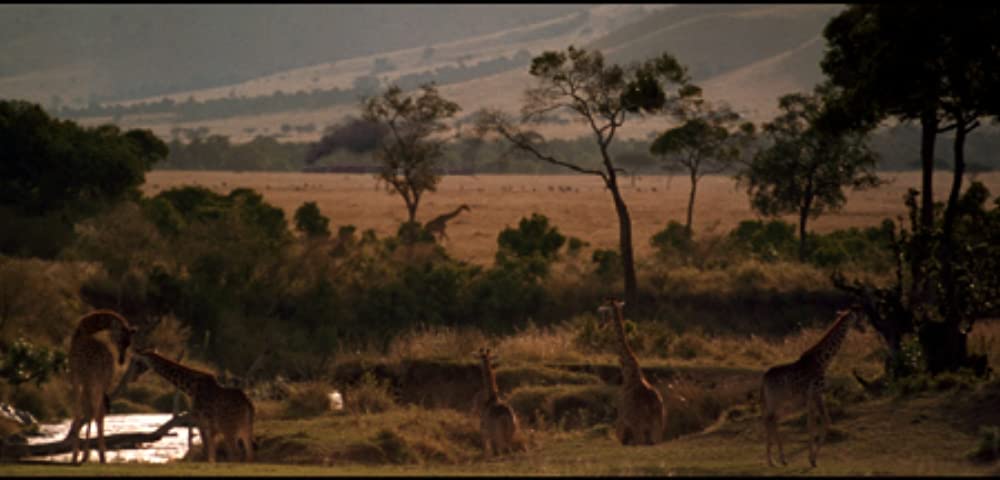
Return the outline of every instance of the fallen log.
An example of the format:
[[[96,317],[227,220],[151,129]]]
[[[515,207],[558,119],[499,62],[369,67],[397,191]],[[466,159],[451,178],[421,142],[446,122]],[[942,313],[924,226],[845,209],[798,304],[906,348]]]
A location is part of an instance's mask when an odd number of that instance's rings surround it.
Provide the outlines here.
[[[140,432],[117,434],[105,436],[107,450],[132,449],[138,448],[140,444],[155,442],[159,440],[173,428],[186,426],[190,427],[194,425],[189,414],[185,412],[172,418],[152,432],[145,433]],[[61,441],[38,444],[13,444],[0,441],[0,460],[6,461],[11,460],[17,461],[22,458],[54,455],[72,452],[72,434],[79,434],[79,429],[71,427],[69,434]],[[91,437],[90,448],[96,448],[96,438]],[[81,439],[81,450],[83,442]]]

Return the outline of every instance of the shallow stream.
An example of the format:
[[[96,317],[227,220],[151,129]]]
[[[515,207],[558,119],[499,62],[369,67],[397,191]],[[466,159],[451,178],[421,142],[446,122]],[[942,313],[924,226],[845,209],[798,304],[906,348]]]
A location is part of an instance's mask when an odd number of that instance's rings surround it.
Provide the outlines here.
[[[174,427],[157,442],[141,444],[139,449],[106,450],[107,462],[163,463],[181,458],[188,452],[188,427]],[[171,414],[110,414],[105,417],[104,428],[105,436],[122,433],[147,433],[152,432],[172,418]],[[41,435],[29,437],[29,444],[55,442],[64,438],[72,421],[68,419],[58,424],[41,424],[39,430]],[[89,461],[98,462],[96,435],[96,424],[92,423],[90,441],[91,452]],[[69,463],[71,453],[62,454],[35,458],[35,459]],[[193,443],[200,444],[200,439],[195,430]],[[80,430],[82,449],[85,427]]]

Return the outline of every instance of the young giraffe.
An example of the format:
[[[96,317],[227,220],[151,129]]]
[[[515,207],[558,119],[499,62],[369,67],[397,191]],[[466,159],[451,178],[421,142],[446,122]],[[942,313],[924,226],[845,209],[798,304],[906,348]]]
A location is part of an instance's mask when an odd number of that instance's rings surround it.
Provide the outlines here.
[[[516,416],[512,408],[505,402],[500,399],[494,369],[495,365],[489,349],[480,349],[479,356],[481,361],[484,384],[487,394],[487,398],[480,413],[480,419],[481,431],[485,452],[495,455],[513,450],[514,446],[514,437],[518,429],[518,424]]]
[[[448,238],[445,232],[446,223],[458,215],[463,210],[468,211],[471,209],[465,204],[462,205],[452,212],[443,214],[429,221],[424,225],[424,229],[429,233],[438,235],[440,239]]]
[[[229,388],[221,386],[214,375],[187,367],[166,358],[149,349],[135,352],[135,357],[140,364],[136,373],[136,378],[147,369],[151,369],[177,387],[192,399],[192,417],[200,432],[207,459],[211,463],[216,462],[216,453],[215,434],[222,434],[230,462],[239,458],[238,442],[242,442],[245,453],[246,462],[253,462],[253,429],[254,407],[244,392],[237,388]]]
[[[760,392],[762,408],[762,418],[766,432],[766,453],[768,466],[773,466],[771,455],[772,438],[776,440],[782,465],[787,465],[778,428],[778,420],[787,410],[800,407],[804,404],[807,410],[807,433],[809,437],[809,463],[815,468],[818,452],[823,443],[830,424],[830,417],[823,399],[823,390],[825,386],[825,371],[842,344],[848,332],[848,327],[853,324],[860,329],[860,306],[854,305],[850,309],[837,312],[837,318],[821,339],[812,347],[802,354],[798,360],[793,363],[776,366],[769,369],[764,374]],[[818,443],[813,433],[816,415],[821,416],[823,424]]]
[[[132,336],[136,331],[124,317],[111,310],[96,310],[80,318],[71,340],[68,361],[71,389],[75,408],[69,434],[72,438],[72,463],[76,464],[79,451],[79,430],[86,421],[86,433],[81,463],[88,459],[90,453],[89,444],[92,420],[96,422],[98,450],[100,463],[106,463],[106,445],[104,435],[104,418],[109,409],[109,400],[107,395],[110,389],[115,368],[113,355],[106,343],[97,338],[96,334],[106,330],[111,332],[112,339],[118,352],[118,363],[123,365],[126,351],[130,345]]]
[[[625,333],[622,309],[625,302],[610,298],[598,310],[606,316],[610,311],[614,311],[614,322],[619,341],[619,354],[623,377],[617,431],[620,442],[624,445],[652,445],[661,442],[665,421],[665,411],[660,393],[650,385],[642,373],[636,356],[628,344]]]

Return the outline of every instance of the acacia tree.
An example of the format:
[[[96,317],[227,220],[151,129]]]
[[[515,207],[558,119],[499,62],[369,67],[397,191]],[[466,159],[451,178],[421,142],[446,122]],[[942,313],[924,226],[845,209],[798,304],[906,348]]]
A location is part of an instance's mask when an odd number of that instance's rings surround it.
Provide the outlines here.
[[[378,179],[385,182],[388,191],[398,193],[404,200],[408,214],[408,222],[415,222],[416,212],[423,194],[427,191],[434,192],[440,179],[437,161],[441,156],[443,147],[447,140],[445,133],[450,127],[443,120],[453,117],[460,109],[457,103],[445,99],[439,95],[434,83],[421,85],[422,94],[405,96],[397,85],[392,85],[381,95],[365,98],[362,102],[362,119],[385,126],[388,131],[379,141],[373,156],[379,164]]]
[[[807,221],[826,211],[837,211],[846,201],[843,190],[846,185],[858,190],[879,185],[880,181],[873,172],[877,157],[866,145],[866,135],[856,132],[830,133],[815,124],[820,114],[825,89],[818,86],[814,95],[792,94],[780,97],[779,106],[783,112],[771,122],[764,125],[763,130],[772,144],[756,154],[747,169],[738,174],[739,181],[746,185],[752,208],[762,214],[768,216],[795,213],[799,216],[799,259],[804,260],[806,256]]]
[[[700,98],[691,103],[691,107],[683,110],[684,123],[660,134],[650,146],[650,153],[664,157],[668,163],[688,172],[691,183],[685,228],[687,234],[691,236],[694,205],[698,182],[704,175],[720,173],[730,168],[741,156],[743,149],[747,147],[754,134],[755,128],[751,122],[739,123],[741,116],[727,107],[714,108]]]
[[[902,284],[895,302],[906,307],[898,313],[906,317],[899,322],[912,322],[919,330],[930,370],[936,372],[960,368],[967,360],[966,339],[972,320],[959,306],[955,253],[959,250],[954,233],[960,211],[959,204],[965,165],[964,144],[968,134],[978,127],[981,117],[996,117],[1000,109],[1000,34],[994,26],[1000,21],[1000,7],[979,5],[974,9],[961,9],[945,4],[885,5],[853,5],[830,22],[824,30],[829,46],[821,65],[833,84],[841,88],[836,107],[828,116],[833,125],[844,128],[871,128],[885,118],[894,117],[905,121],[919,119],[921,126],[921,163],[923,172],[919,209],[914,202],[913,236],[905,239],[905,252],[910,264],[910,284],[907,298],[902,297]],[[936,135],[954,130],[953,148],[954,174],[947,205],[938,230],[932,192]],[[879,291],[884,296],[892,292]]]
[[[636,299],[637,285],[634,261],[630,215],[618,184],[618,174],[622,171],[615,164],[609,152],[610,145],[630,114],[643,115],[672,109],[679,98],[697,95],[701,90],[690,84],[686,69],[668,52],[642,63],[625,66],[606,65],[600,51],[589,51],[571,46],[565,51],[547,51],[532,59],[530,74],[538,80],[537,85],[526,90],[519,122],[498,110],[483,110],[478,117],[477,128],[480,134],[491,131],[496,132],[516,148],[538,159],[581,173],[599,176],[611,194],[619,224],[619,242],[624,274],[625,297],[630,300]],[[543,122],[554,113],[568,112],[572,118],[588,126],[601,154],[601,165],[587,166],[547,153],[544,138],[527,126]],[[675,93],[667,92],[669,84],[679,87]]]

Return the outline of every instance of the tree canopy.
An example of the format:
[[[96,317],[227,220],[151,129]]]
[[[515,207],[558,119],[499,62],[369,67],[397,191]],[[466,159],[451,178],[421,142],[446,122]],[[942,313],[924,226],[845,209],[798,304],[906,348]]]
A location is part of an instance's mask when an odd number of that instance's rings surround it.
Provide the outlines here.
[[[52,118],[40,106],[28,102],[0,100],[0,205],[12,207],[24,215],[43,215],[54,211],[74,215],[93,211],[99,204],[114,201],[128,196],[137,197],[146,172],[167,154],[167,146],[148,130],[131,130],[123,132],[113,124],[90,128],[80,127],[76,123]]]

